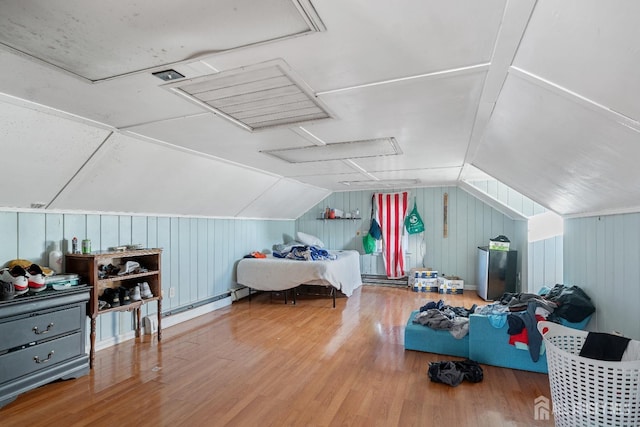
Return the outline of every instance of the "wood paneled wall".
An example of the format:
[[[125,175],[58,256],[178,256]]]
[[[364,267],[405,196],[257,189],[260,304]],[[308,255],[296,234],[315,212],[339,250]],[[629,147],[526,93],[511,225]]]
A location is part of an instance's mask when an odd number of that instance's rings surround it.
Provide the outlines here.
[[[228,293],[229,289],[235,286],[235,266],[238,260],[251,251],[270,249],[274,243],[283,241],[285,235],[294,236],[295,221],[222,219],[177,217],[141,216],[59,213],[0,212],[0,234],[2,241],[0,248],[0,266],[14,258],[22,258],[44,265],[48,264],[48,253],[54,241],[60,242],[63,252],[69,251],[74,235],[80,241],[86,238],[91,240],[93,250],[105,250],[113,246],[139,243],[147,247],[163,247],[162,272],[164,298],[162,311],[168,311]],[[109,313],[98,317],[98,341],[116,337],[132,331],[132,317],[130,313]],[[156,304],[143,305],[143,315],[156,313]],[[175,288],[175,297],[169,298],[169,288]]]
[[[528,275],[527,280],[529,292],[536,292],[543,286],[547,286],[563,282],[563,236],[557,236],[550,239],[529,243],[527,250],[527,257],[522,260],[523,266],[522,271],[527,271]],[[502,203],[528,217],[549,211],[539,204],[502,183],[495,181],[475,181],[470,183]]]
[[[616,331],[640,341],[640,324],[638,312],[640,305],[640,213],[625,214],[572,219],[565,220],[564,257],[564,283],[568,285],[578,285],[590,296],[596,307],[596,311],[589,325],[589,329],[609,333]]]
[[[456,187],[410,188],[410,210],[415,199],[426,229],[424,233],[409,236],[408,243],[409,256],[407,262],[408,267],[430,267],[448,275],[456,275],[462,277],[467,285],[476,286],[477,247],[488,244],[490,238],[502,234],[510,237],[514,242],[514,247],[518,248],[527,242],[517,242],[514,236],[526,236],[526,222],[514,221],[466,192]],[[362,237],[367,231],[370,224],[371,200],[373,190],[334,193],[310,210],[296,221],[296,229],[319,237],[327,247],[335,249],[353,249],[361,252],[361,266],[364,274],[385,274],[381,256],[364,254],[362,246]],[[363,220],[348,220],[334,221],[317,219],[326,207],[337,208],[347,212],[359,209]],[[443,237],[443,194],[448,192],[448,237]],[[384,192],[393,192],[405,190],[384,190]]]

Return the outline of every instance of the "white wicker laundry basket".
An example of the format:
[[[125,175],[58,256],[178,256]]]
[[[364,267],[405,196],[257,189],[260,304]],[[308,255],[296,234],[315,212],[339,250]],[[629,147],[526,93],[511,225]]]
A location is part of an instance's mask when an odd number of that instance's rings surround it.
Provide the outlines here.
[[[640,361],[611,362],[596,360],[578,356],[589,332],[570,328],[551,322],[538,322],[538,328],[544,339],[547,354],[548,370],[555,423],[556,426],[576,427],[581,426],[640,426]]]

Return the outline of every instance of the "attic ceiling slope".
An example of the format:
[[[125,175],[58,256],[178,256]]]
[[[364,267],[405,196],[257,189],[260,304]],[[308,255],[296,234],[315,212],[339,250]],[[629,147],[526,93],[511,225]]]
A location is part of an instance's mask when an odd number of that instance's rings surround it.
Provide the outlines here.
[[[78,0],[8,0],[2,2],[0,18],[0,42],[6,47],[91,81],[103,80],[238,48],[297,35],[325,28],[320,20],[315,26],[310,15],[304,12],[303,5],[311,7],[310,3],[287,0],[221,0],[213,2],[206,0],[191,0],[187,3],[168,0],[155,0],[149,8],[147,2],[119,2],[115,8],[113,3]]]
[[[217,217],[234,217],[243,208],[278,181],[278,177],[188,152],[144,141],[116,133],[101,148],[78,173],[50,207],[55,209],[72,210],[85,210],[105,212],[129,212],[133,213]]]

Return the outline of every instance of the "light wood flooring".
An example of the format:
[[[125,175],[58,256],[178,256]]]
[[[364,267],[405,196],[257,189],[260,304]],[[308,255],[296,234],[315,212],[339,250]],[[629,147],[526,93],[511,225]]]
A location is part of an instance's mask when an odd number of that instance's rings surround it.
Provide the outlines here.
[[[0,426],[410,426],[552,426],[554,420],[538,421],[534,420],[534,400],[539,396],[551,397],[547,375],[483,365],[484,381],[476,384],[463,382],[458,388],[431,382],[427,375],[428,362],[460,359],[455,357],[403,350],[404,328],[410,313],[428,301],[443,298],[448,305],[471,307],[472,303],[485,304],[472,291],[462,295],[417,294],[405,288],[364,285],[351,298],[338,298],[335,310],[329,297],[299,297],[295,306],[261,294],[164,330],[162,343],[147,338],[129,341],[97,352],[95,367],[88,376],[49,384],[24,394],[0,410]]]

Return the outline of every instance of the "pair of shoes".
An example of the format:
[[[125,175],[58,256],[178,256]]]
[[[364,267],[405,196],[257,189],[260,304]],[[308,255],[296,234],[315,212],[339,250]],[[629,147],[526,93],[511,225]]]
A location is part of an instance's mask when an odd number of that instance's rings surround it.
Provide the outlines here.
[[[35,292],[40,292],[46,289],[45,276],[40,266],[36,264],[33,264],[26,269],[28,282],[28,287],[30,291]]]
[[[141,296],[144,299],[152,298],[154,296],[152,292],[148,283],[146,282],[142,282],[144,283],[139,284],[140,288]]]
[[[27,276],[27,272],[24,268],[19,265],[15,265],[9,269],[10,268],[5,268],[0,271],[0,280],[14,284],[14,291],[16,296],[24,294],[29,291],[28,281]]]
[[[13,283],[11,282],[7,282],[0,280],[0,301],[7,301],[13,299],[15,296],[15,287]]]
[[[119,297],[121,305],[128,305],[132,302],[129,295],[129,291],[126,287],[122,286],[121,285],[118,289]]]
[[[106,309],[111,308],[110,304],[107,301],[100,299],[98,301],[98,310],[102,310]]]
[[[109,288],[105,288],[102,295],[100,299],[106,302],[111,307],[118,307],[120,306],[120,302],[119,293],[117,289]]]
[[[142,299],[141,295],[140,286],[141,285],[137,284],[129,290],[129,298],[133,301],[141,301]]]

